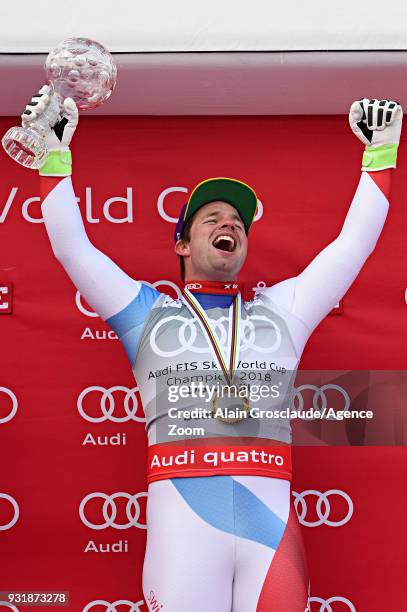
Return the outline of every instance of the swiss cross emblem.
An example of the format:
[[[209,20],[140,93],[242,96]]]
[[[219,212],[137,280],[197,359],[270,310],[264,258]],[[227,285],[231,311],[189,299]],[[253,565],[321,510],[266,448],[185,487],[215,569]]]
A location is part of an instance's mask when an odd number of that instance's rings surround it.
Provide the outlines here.
[[[0,282],[0,314],[12,314],[12,290],[13,288],[11,283]]]

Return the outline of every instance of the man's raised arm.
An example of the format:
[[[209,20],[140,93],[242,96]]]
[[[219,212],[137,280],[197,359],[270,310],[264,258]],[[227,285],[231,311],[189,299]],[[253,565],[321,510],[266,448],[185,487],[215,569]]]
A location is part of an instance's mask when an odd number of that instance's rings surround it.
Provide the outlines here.
[[[69,146],[78,124],[78,111],[74,101],[68,97],[64,102],[64,118],[44,135],[49,152],[47,159],[40,169],[40,188],[42,200],[42,212],[46,228],[54,254],[60,262],[81,294],[98,315],[109,323],[122,340],[130,359],[133,358],[139,330],[158,296],[159,292],[147,285],[131,278],[108,257],[93,245],[87,236],[71,182],[71,155]],[[50,88],[44,85],[27,106],[22,116],[24,126],[27,127],[45,111],[50,100]]]
[[[356,192],[340,233],[337,238],[319,253],[300,275],[282,282],[265,291],[268,296],[303,321],[310,333],[331,310],[348,290],[375,246],[384,224],[389,206],[388,198],[390,193],[391,169],[396,167],[397,149],[400,137],[402,121],[402,108],[395,102],[384,100],[374,100],[364,99],[352,103],[349,115],[350,126],[355,134],[366,146],[362,162],[362,175]]]

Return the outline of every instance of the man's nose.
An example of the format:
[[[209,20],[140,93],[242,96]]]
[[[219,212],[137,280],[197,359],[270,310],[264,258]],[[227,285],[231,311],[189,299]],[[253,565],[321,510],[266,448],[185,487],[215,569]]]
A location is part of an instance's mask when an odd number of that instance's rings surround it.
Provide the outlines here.
[[[235,229],[235,221],[232,219],[224,219],[221,223],[221,228],[226,228]]]

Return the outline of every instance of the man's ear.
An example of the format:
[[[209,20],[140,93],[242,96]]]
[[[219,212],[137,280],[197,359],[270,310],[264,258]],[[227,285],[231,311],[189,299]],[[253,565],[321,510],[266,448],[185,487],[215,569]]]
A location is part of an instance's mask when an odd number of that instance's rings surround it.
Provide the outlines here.
[[[191,255],[190,254],[190,247],[189,242],[186,241],[182,239],[181,239],[176,242],[174,249],[176,254],[183,257]]]

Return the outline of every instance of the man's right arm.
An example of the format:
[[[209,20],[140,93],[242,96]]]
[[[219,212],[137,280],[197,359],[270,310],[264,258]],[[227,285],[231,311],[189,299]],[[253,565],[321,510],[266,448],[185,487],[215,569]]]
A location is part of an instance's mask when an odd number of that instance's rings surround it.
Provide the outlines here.
[[[95,312],[110,325],[118,335],[124,346],[130,360],[133,364],[139,334],[153,304],[159,295],[157,290],[144,283],[134,280],[106,255],[92,244],[87,235],[69,176],[62,179],[52,179],[44,176],[40,177],[42,201],[42,212],[47,232],[55,255],[81,294]],[[50,186],[54,187],[48,192]]]
[[[54,253],[81,294],[95,312],[113,328],[122,342],[131,362],[133,362],[139,335],[153,304],[159,296],[159,292],[145,283],[134,280],[101,251],[94,246],[87,236],[71,181],[71,159],[69,145],[78,123],[78,113],[75,103],[68,98],[64,104],[64,119],[46,137],[49,154],[47,160],[40,169],[40,187],[44,222]],[[45,86],[27,107],[23,115],[23,122],[26,126],[43,112],[49,101],[49,88]]]

